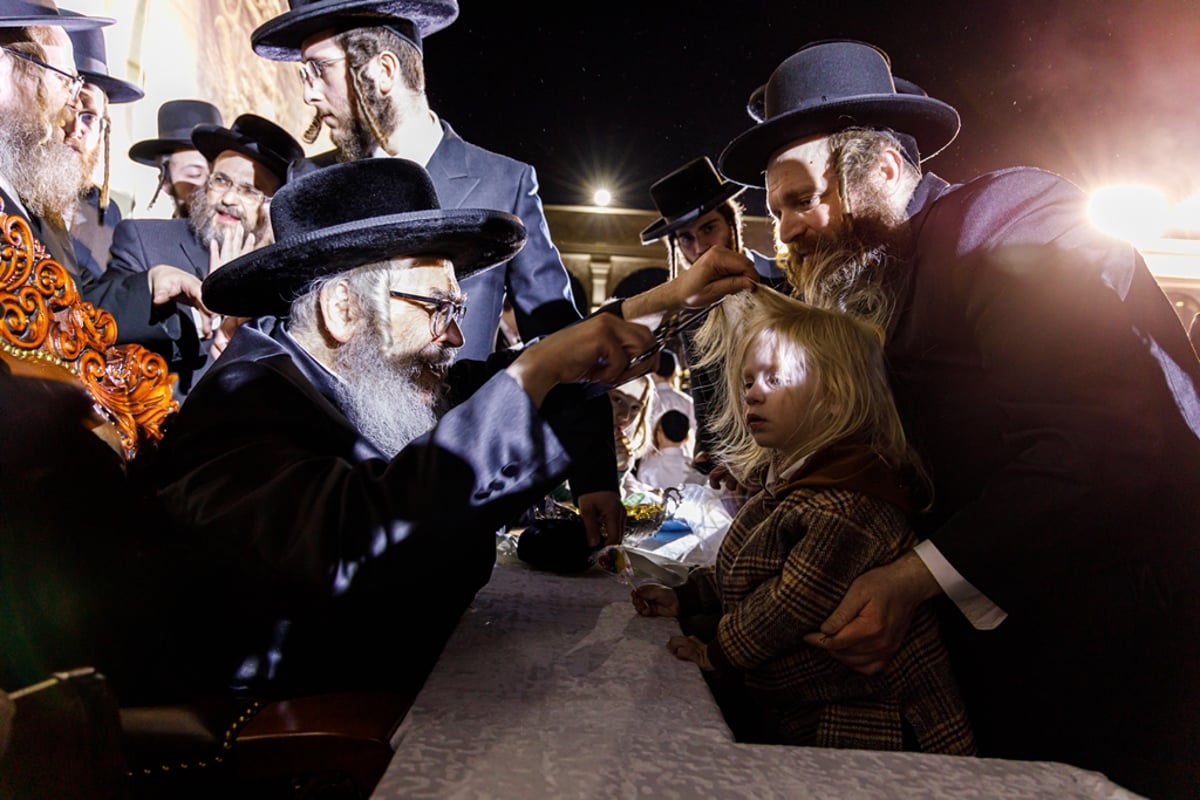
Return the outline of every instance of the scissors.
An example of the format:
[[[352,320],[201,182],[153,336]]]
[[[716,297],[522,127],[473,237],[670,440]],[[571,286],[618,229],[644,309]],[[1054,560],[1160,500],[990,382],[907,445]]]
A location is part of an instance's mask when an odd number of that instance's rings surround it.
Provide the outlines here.
[[[671,312],[665,316],[653,332],[655,342],[651,347],[631,360],[628,367],[633,367],[657,355],[666,345],[671,340],[684,331],[695,327],[704,321],[711,311],[721,304],[725,298],[721,299],[707,306],[699,308],[687,308]]]

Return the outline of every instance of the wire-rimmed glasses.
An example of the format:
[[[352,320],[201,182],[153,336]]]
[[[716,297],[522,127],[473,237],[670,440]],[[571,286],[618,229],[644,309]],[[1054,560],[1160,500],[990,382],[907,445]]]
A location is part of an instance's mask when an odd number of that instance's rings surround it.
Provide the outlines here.
[[[430,330],[433,338],[438,339],[445,335],[449,329],[451,322],[461,325],[466,310],[464,301],[439,298],[391,290],[388,294],[393,298],[409,301],[421,305],[430,311]]]
[[[68,72],[47,63],[31,55],[9,47],[0,47],[4,52],[33,64],[55,75],[63,84],[68,93],[67,106],[75,103],[85,82],[85,78],[81,75]]]

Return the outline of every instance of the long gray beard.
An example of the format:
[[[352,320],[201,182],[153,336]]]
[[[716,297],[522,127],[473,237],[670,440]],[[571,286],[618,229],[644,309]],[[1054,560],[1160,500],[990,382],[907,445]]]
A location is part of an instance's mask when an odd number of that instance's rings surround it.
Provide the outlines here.
[[[0,127],[0,171],[12,184],[22,202],[33,216],[62,221],[77,200],[86,176],[79,155],[65,143],[56,140],[52,133],[52,128],[41,113],[33,109],[21,109],[8,115],[8,119]]]
[[[389,457],[394,456],[414,439],[432,429],[440,416],[438,404],[426,398],[416,381],[422,363],[419,358],[407,359],[390,359],[382,355],[379,336],[355,336],[337,350],[334,359],[334,369],[343,379],[340,391],[346,414],[358,431]]]
[[[822,239],[812,253],[802,261],[793,254],[790,247],[785,272],[798,297],[811,304],[851,313],[887,329],[894,312],[895,300],[889,288],[889,265],[909,236],[908,228],[900,219],[898,214],[885,206],[881,201],[864,198],[866,202],[852,228],[837,236]]]

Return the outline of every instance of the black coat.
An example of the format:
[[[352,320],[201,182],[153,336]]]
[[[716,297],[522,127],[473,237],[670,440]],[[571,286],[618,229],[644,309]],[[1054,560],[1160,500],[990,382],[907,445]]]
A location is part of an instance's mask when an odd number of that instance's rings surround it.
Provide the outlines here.
[[[420,684],[462,611],[489,577],[494,563],[497,529],[560,482],[572,464],[606,450],[611,460],[611,413],[603,391],[583,403],[582,387],[558,387],[538,413],[515,381],[501,371],[442,417],[436,427],[389,460],[358,433],[340,409],[332,376],[268,319],[244,325],[180,411],[149,468],[164,505],[175,517],[197,574],[213,576],[208,596],[212,665],[207,681],[232,682],[260,692],[288,693],[368,687],[414,688]],[[478,362],[459,362],[449,378],[458,393],[469,393],[490,370]]]
[[[946,629],[982,755],[1056,760],[1098,770],[1135,791],[1156,797],[1191,797],[1200,791],[1200,395],[1200,364],[1170,303],[1135,248],[1090,226],[1083,192],[1058,176],[1037,169],[1019,168],[989,174],[955,187],[931,175],[923,179],[909,207],[914,238],[910,250],[889,267],[899,303],[885,353],[901,417],[934,482],[934,509],[915,523],[964,578],[1009,614],[996,630],[974,630],[946,603]]]
[[[192,232],[187,219],[156,220],[150,219],[130,219],[119,222],[113,233],[110,259],[104,275],[88,292],[88,299],[111,313],[117,321],[118,343],[138,343],[166,358],[171,371],[177,374],[176,397],[183,399],[210,363],[208,352],[212,337],[202,338],[196,326],[191,308],[173,301],[157,306],[152,305],[146,273],[157,264],[168,264],[190,273],[202,280],[208,275],[210,254]]]

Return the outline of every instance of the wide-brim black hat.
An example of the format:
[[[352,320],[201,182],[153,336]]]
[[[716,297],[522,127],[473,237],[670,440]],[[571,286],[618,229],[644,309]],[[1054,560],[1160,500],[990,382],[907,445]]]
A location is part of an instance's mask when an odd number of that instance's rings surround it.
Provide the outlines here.
[[[763,174],[770,156],[789,142],[854,127],[885,128],[913,136],[925,161],[938,153],[954,140],[960,127],[959,115],[952,106],[923,94],[908,94],[897,92],[887,54],[872,45],[847,39],[810,43],[782,62],[767,80],[764,94],[763,121],[730,142],[717,160],[722,175],[744,185],[761,187],[765,184]]]
[[[422,166],[401,158],[376,158],[332,165],[293,179],[276,193],[269,208],[275,243],[233,260],[205,278],[202,289],[204,304],[215,312],[242,317],[287,316],[294,301],[317,279],[395,257],[421,255],[446,257],[453,262],[456,277],[461,280],[511,259],[523,247],[527,233],[520,218],[510,213],[483,209],[441,209],[431,180]]]
[[[651,243],[694,221],[744,191],[746,187],[723,179],[707,156],[690,161],[652,184],[650,188],[651,197],[657,209],[662,216],[641,231],[641,243],[646,244]]]
[[[82,30],[115,24],[114,18],[87,16],[80,14],[69,14],[58,9],[54,0],[0,0],[0,28],[8,28],[34,26],[48,26],[59,27],[66,31]]]
[[[758,87],[751,93],[746,106],[747,114],[756,122],[764,122],[765,114],[765,99],[766,83]],[[915,94],[928,96],[927,92],[914,82],[897,76],[893,76],[893,82],[897,93],[904,94]]]
[[[111,76],[109,72],[104,34],[99,27],[67,31],[73,47],[76,70],[84,77],[86,82],[99,87],[105,94],[110,104],[131,103],[144,97],[144,91],[134,84]],[[70,16],[80,16],[77,12],[64,10],[59,13]]]
[[[302,145],[280,126],[271,121],[253,114],[241,114],[228,129],[219,125],[204,124],[196,126],[191,132],[191,142],[210,163],[224,151],[235,151],[259,163],[275,175],[281,185],[288,181],[290,165],[304,158],[305,154]]]
[[[140,141],[131,146],[128,156],[131,160],[149,166],[156,166],[159,158],[177,151],[195,149],[190,135],[195,127],[202,124],[223,125],[223,119],[219,109],[210,102],[186,99],[167,101],[161,105],[157,113],[158,137]]]
[[[398,34],[411,41],[420,51],[423,38],[448,26],[457,18],[459,11],[457,0],[289,0],[290,10],[262,24],[251,35],[251,43],[255,53],[267,59],[278,61],[299,61],[302,43],[315,34],[325,30],[344,31],[364,27],[393,27]]]

